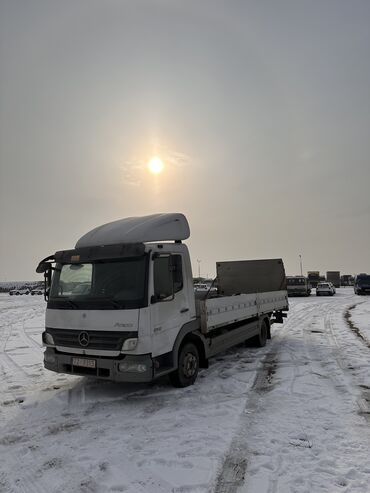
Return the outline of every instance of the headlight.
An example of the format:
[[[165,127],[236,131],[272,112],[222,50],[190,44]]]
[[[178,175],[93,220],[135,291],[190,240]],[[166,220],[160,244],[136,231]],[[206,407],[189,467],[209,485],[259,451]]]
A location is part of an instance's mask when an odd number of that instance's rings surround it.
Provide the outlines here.
[[[43,335],[43,340],[44,344],[50,345],[54,345],[54,341],[53,337],[50,333],[46,332],[44,332]]]
[[[131,363],[127,362],[123,362],[118,365],[119,371],[124,372],[137,372],[142,373],[146,371],[147,371],[147,365],[143,364]]]
[[[138,339],[136,338],[130,338],[125,340],[122,346],[122,351],[128,351],[133,350],[137,347]]]

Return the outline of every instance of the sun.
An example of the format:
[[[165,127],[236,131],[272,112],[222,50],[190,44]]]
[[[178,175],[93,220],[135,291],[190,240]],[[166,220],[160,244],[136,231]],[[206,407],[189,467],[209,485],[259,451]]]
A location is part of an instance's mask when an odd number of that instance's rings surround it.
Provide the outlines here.
[[[162,172],[164,168],[164,164],[162,160],[158,157],[157,156],[150,159],[147,165],[148,169],[151,173],[156,175],[161,173]]]

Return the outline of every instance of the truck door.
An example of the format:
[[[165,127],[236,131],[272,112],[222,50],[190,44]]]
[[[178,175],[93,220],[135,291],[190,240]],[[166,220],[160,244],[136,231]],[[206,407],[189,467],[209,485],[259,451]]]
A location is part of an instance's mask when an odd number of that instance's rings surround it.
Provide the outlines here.
[[[182,326],[190,320],[189,305],[187,297],[187,290],[184,284],[183,267],[183,257],[179,254],[153,254],[153,295],[151,298],[152,351],[153,357],[170,352],[172,349],[177,335]]]

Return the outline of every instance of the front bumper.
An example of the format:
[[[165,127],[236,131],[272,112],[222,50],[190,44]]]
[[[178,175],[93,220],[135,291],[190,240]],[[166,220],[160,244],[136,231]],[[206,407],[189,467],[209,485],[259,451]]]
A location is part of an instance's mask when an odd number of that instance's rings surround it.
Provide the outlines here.
[[[310,291],[305,289],[302,289],[298,290],[287,290],[288,296],[304,296],[308,294],[309,292]]]
[[[82,356],[81,355],[61,353],[50,347],[47,347],[44,353],[44,364],[45,368],[54,372],[84,376],[89,376],[102,379],[120,382],[149,382],[153,380],[153,362],[150,354],[142,355],[125,355],[120,359],[97,356],[84,356],[85,359],[92,359],[96,361],[96,368],[87,368],[73,365],[73,358]],[[119,366],[123,362],[127,363],[131,368],[140,367],[140,371],[120,371]]]

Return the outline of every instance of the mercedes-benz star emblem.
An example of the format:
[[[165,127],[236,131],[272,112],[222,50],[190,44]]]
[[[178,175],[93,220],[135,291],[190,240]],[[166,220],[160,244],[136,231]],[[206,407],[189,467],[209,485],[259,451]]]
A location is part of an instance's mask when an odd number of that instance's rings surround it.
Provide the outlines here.
[[[84,347],[88,346],[89,342],[89,334],[86,332],[81,332],[78,337],[80,345]]]

